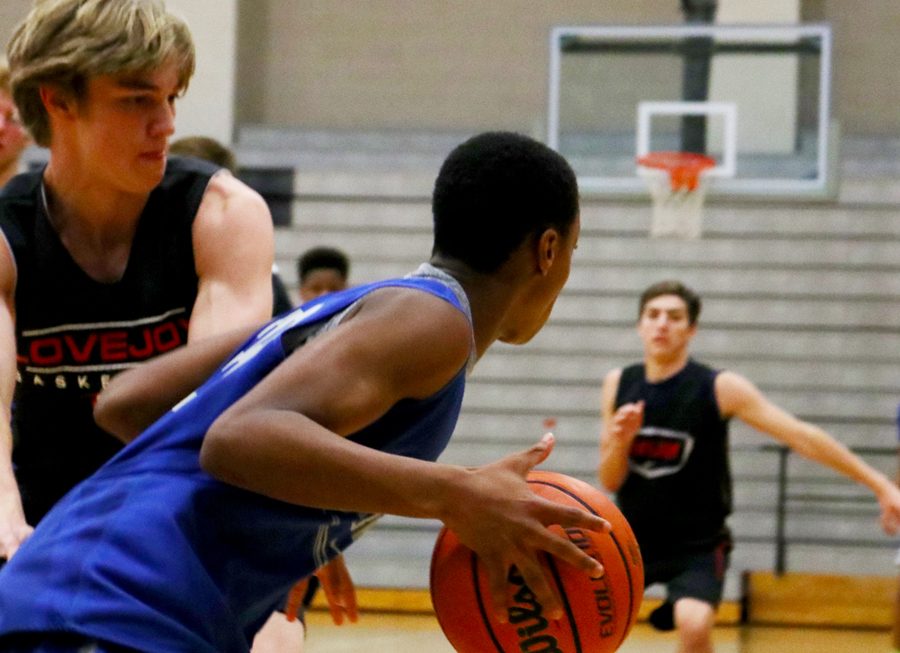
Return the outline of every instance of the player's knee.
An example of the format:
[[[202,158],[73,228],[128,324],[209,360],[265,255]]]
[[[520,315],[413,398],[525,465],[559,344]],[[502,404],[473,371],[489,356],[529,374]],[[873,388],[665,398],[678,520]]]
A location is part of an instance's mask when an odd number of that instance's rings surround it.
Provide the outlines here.
[[[675,620],[679,635],[685,645],[685,650],[692,651],[699,651],[706,650],[711,640],[711,635],[714,622],[714,608],[709,604],[696,599],[681,599],[675,603]]]
[[[686,622],[678,624],[678,630],[679,636],[682,642],[682,650],[687,651],[697,652],[710,650],[712,642],[712,628],[705,622],[687,620]]]

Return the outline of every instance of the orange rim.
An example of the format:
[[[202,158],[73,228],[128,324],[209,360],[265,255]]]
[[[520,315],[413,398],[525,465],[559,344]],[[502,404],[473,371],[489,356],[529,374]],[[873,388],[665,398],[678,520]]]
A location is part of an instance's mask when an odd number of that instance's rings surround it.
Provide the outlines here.
[[[638,164],[645,167],[663,170],[669,173],[671,187],[674,192],[683,188],[693,192],[698,187],[700,174],[704,171],[715,166],[716,162],[714,158],[698,153],[666,151],[652,152],[638,158]]]

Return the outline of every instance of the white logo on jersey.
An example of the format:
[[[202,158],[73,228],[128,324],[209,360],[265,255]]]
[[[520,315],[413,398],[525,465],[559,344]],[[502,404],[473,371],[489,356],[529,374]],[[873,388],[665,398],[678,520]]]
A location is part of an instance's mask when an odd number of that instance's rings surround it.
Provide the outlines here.
[[[694,444],[694,439],[689,433],[656,427],[644,427],[639,432],[633,443],[629,452],[629,468],[636,473],[646,478],[651,479],[673,474],[681,470],[685,465],[691,454]]]
[[[282,317],[273,321],[257,333],[255,342],[239,352],[222,367],[222,375],[226,376],[238,369],[249,361],[255,356],[270,342],[278,337],[285,331],[310,316],[318,312],[323,307],[320,302],[302,311],[288,313]],[[172,412],[176,412],[197,397],[197,391],[193,391],[172,408]]]
[[[222,375],[227,376],[238,369],[251,360],[269,343],[282,335],[286,331],[321,310],[323,303],[318,303],[304,310],[291,312],[280,318],[273,321],[257,333],[255,342],[239,352],[222,367]]]

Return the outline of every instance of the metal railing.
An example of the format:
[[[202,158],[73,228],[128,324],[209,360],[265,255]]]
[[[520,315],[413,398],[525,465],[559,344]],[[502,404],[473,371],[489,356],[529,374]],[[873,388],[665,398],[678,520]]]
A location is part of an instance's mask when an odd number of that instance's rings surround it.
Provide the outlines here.
[[[893,542],[887,539],[848,538],[818,537],[793,537],[788,534],[788,529],[791,513],[790,503],[797,502],[820,504],[822,510],[818,513],[824,516],[841,514],[841,509],[851,504],[871,503],[872,499],[861,495],[853,496],[844,495],[833,492],[834,483],[827,483],[822,491],[791,492],[791,482],[799,480],[792,478],[789,462],[793,453],[791,449],[782,445],[764,445],[756,447],[735,447],[736,450],[748,450],[769,452],[777,456],[777,473],[773,480],[777,485],[777,496],[775,508],[775,531],[772,539],[775,549],[774,570],[779,576],[787,571],[787,559],[789,547],[794,544],[818,546],[833,546],[837,545],[864,548],[889,548],[895,546]],[[896,448],[884,447],[857,447],[851,449],[856,455],[874,457],[895,457],[899,454]],[[808,479],[800,479],[808,485]]]

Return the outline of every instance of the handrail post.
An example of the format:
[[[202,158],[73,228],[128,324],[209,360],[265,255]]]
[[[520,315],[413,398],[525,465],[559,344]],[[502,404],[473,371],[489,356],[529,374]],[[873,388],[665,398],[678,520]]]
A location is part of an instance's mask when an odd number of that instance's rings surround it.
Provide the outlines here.
[[[776,512],[776,525],[775,542],[776,546],[775,569],[777,577],[783,575],[786,567],[786,516],[788,456],[790,452],[789,447],[779,447],[778,486]]]

